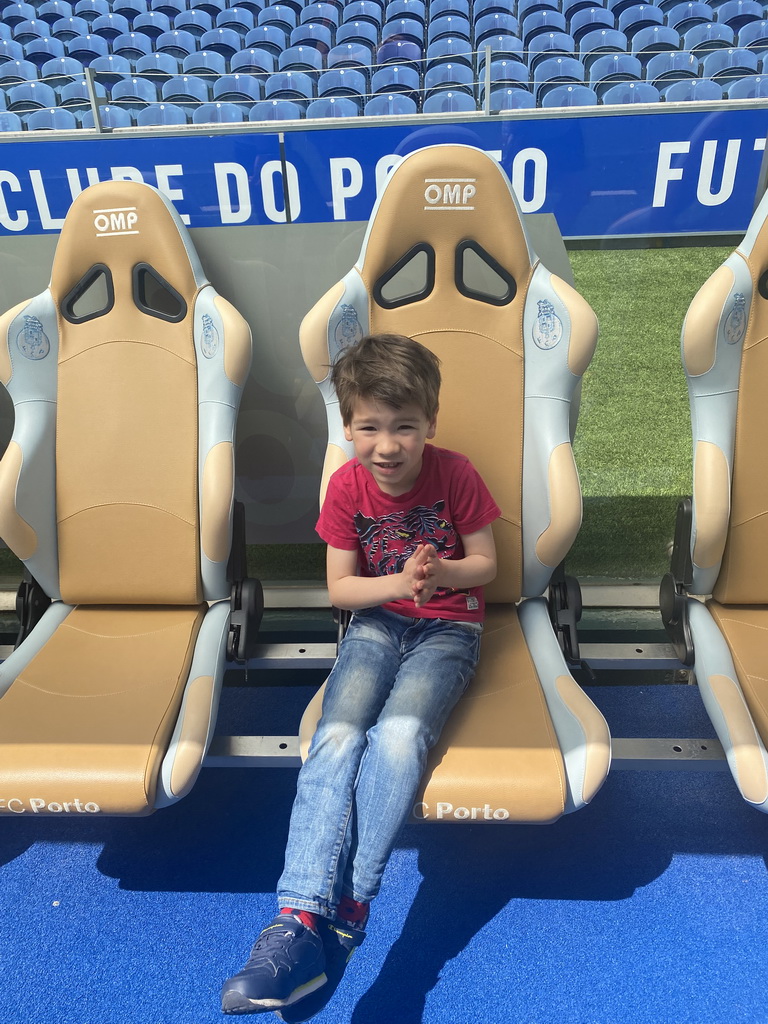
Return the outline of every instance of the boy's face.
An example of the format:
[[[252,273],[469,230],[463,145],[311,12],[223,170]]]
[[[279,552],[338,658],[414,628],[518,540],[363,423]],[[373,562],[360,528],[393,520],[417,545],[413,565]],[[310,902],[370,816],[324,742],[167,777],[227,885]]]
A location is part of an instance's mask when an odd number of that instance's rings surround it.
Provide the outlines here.
[[[395,496],[406,493],[414,486],[421,470],[423,453],[426,441],[435,436],[436,420],[429,421],[421,408],[413,403],[397,409],[390,406],[359,398],[355,403],[350,422],[344,426],[346,439],[354,444],[355,454],[362,465],[371,473],[380,489],[386,493]]]

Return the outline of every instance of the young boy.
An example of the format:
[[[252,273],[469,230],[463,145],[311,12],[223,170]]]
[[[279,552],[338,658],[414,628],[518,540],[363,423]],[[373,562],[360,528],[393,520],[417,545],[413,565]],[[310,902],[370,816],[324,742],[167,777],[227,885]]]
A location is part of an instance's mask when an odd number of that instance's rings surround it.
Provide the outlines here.
[[[395,335],[368,336],[342,353],[331,370],[346,435],[357,456],[332,475],[316,530],[327,543],[327,580],[332,604],[354,612],[324,693],[322,715],[300,774],[291,819],[284,872],[278,884],[278,915],[261,933],[244,968],[222,986],[222,1009],[230,1015],[274,1011],[287,1023],[307,1020],[323,1008],[337,987],[351,953],[363,941],[369,908],[402,824],[410,813],[429,751],[473,673],[477,661],[484,608],[482,587],[496,576],[496,558],[491,524],[501,513],[478,474],[464,456],[425,443],[435,435],[440,383],[439,360],[428,349],[411,339]]]

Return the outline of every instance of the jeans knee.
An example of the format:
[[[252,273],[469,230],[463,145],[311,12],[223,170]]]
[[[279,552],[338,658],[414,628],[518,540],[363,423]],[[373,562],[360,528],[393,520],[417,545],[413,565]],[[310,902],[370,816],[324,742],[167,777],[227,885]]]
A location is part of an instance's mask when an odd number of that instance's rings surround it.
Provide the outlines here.
[[[401,765],[421,756],[436,742],[425,724],[418,716],[398,715],[385,718],[369,733],[369,745],[378,746],[380,754],[394,765]]]

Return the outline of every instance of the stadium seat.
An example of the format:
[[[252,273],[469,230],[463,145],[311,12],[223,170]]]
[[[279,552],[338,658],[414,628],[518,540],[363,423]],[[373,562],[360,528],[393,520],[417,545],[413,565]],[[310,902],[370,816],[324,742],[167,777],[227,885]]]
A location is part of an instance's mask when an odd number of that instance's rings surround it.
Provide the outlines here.
[[[252,47],[238,52],[230,59],[230,72],[246,74],[272,74],[276,69],[276,59],[273,53],[261,48]]]
[[[182,59],[181,66],[182,74],[197,74],[212,77],[227,74],[228,62],[222,54],[214,51],[204,50],[198,50]]]
[[[130,31],[131,27],[128,19],[121,15],[117,15],[111,12],[97,17],[91,24],[91,32],[101,36],[110,42],[117,36]]]
[[[12,28],[22,22],[36,19],[36,11],[34,6],[28,3],[16,3],[4,6],[0,12],[0,17],[5,24]]]
[[[426,39],[428,45],[433,43],[437,40],[446,37],[452,37],[465,38],[468,42],[473,34],[469,19],[460,15],[448,15],[429,22]]]
[[[193,110],[192,119],[193,123],[197,124],[218,123],[235,123],[242,122],[247,119],[246,114],[242,107],[237,104],[228,102],[208,102]]]
[[[448,89],[467,92],[470,96],[474,94],[476,78],[472,70],[464,64],[457,64],[441,63],[428,69],[424,76],[423,85],[423,94],[426,99],[433,91]],[[507,63],[514,63],[518,69],[523,67],[517,62],[503,62]]]
[[[418,102],[420,91],[420,76],[416,69],[408,65],[386,65],[375,71],[371,77],[371,90],[372,94],[402,92],[410,96]]]
[[[153,52],[153,42],[149,35],[139,31],[131,31],[115,38],[112,45],[112,53],[124,57],[135,64],[139,60]]]
[[[726,84],[725,92],[727,99],[745,99],[768,98],[768,77],[756,75],[752,75]]]
[[[608,88],[615,83],[632,81],[640,82],[643,76],[643,69],[639,59],[628,54],[605,54],[593,62],[589,69],[589,85],[595,92],[600,100]]]
[[[636,4],[623,10],[618,17],[617,28],[626,35],[630,43],[637,32],[643,29],[664,24],[664,15],[658,7],[652,4]]]
[[[401,64],[409,63],[415,66],[420,66],[423,56],[423,48],[414,42],[391,39],[379,46],[376,52],[376,62],[380,64],[394,63]],[[455,40],[439,40],[438,43],[446,42],[450,45]],[[466,39],[463,43],[466,47]]]
[[[527,65],[527,54],[520,39],[512,36],[503,35],[484,39],[482,48],[478,51],[477,62],[478,71],[483,68],[489,52],[492,60],[505,59],[514,60]]]
[[[210,97],[209,84],[201,77],[190,75],[186,76],[177,76],[164,82],[161,87],[161,99],[167,103],[172,103],[182,108],[187,116],[191,120],[194,110],[200,105],[209,101]]]
[[[89,25],[98,17],[110,13],[110,8],[107,0],[78,0],[74,8],[74,15],[82,18],[87,21]]]
[[[323,70],[324,63],[321,51],[313,46],[298,45],[289,47],[278,56],[278,71],[284,71],[288,70],[303,71],[314,74]]]
[[[147,12],[148,8],[147,0],[113,0],[112,5],[112,13],[120,15],[128,19],[132,31],[134,19],[140,15]]]
[[[208,283],[190,238],[171,202],[152,187],[131,181],[105,182],[86,188],[72,203],[58,239],[49,288],[2,316],[5,357],[2,378],[15,404],[15,430],[2,464],[1,532],[35,581],[42,614],[21,627],[26,636],[0,667],[3,695],[0,722],[0,779],[26,800],[43,791],[58,808],[77,800],[97,814],[142,815],[178,800],[192,788],[212,735],[228,645],[231,588],[226,577],[232,539],[234,425],[251,349],[249,325]]]
[[[287,72],[276,72],[268,77],[265,84],[265,99],[286,99],[296,101],[306,101],[315,97],[315,89],[313,79],[304,72],[285,71]]]
[[[531,71],[535,71],[536,67],[542,62],[556,56],[571,57],[576,58],[577,48],[573,37],[566,33],[558,32],[545,32],[535,37],[531,42],[528,48],[529,54],[528,65]]]
[[[133,24],[133,31],[141,33],[156,42],[161,35],[171,32],[175,29],[182,31],[184,26],[172,23],[167,14],[153,9],[137,16]]]
[[[386,19],[391,20],[401,18],[413,18],[421,22],[422,26],[426,25],[427,19],[427,12],[425,3],[421,0],[388,0],[385,11]],[[468,19],[468,9],[462,11],[442,8],[438,11],[433,3],[429,4],[429,21],[435,21],[439,15],[452,16],[459,15]],[[315,7],[313,3],[310,7]]]
[[[96,76],[96,80],[104,83],[109,91],[116,82],[132,74],[133,69],[130,61],[123,56],[112,54],[95,58],[90,66]]]
[[[459,15],[470,18],[470,5],[469,0],[431,0],[429,7],[429,17],[432,22],[440,17],[445,16]]]
[[[642,104],[659,102],[661,98],[659,90],[647,82],[630,82],[618,82],[604,91],[601,97],[602,105],[622,105],[638,103]]]
[[[317,89],[318,97],[331,96],[342,96],[363,97],[367,93],[368,85],[365,73],[350,67],[332,68],[321,73],[318,79]]]
[[[80,78],[63,86],[59,92],[59,106],[69,108],[74,112],[83,111],[90,109],[90,94],[86,78]],[[93,86],[97,99],[107,99],[107,92],[103,84],[96,81]]]
[[[558,32],[567,33],[567,23],[565,17],[558,11],[546,9],[532,12],[521,21],[520,28],[521,37],[525,47],[529,46],[532,39],[543,32]]]
[[[32,19],[19,22],[12,28],[12,38],[23,46],[26,43],[35,38],[39,38],[47,35],[50,27],[47,22],[36,19]]]
[[[197,9],[192,9],[181,12],[174,20],[174,27],[188,32],[199,40],[205,32],[209,31],[214,27],[211,15],[204,11]]]
[[[496,809],[496,821],[545,823],[587,804],[607,777],[611,740],[602,716],[572,678],[551,625],[544,590],[578,530],[581,502],[570,446],[569,412],[572,393],[592,354],[597,334],[597,320],[584,298],[546,269],[532,249],[510,183],[494,158],[470,146],[440,145],[408,154],[392,172],[372,214],[358,264],[317,302],[301,324],[300,341],[305,362],[328,403],[328,442],[324,479],[350,455],[327,370],[346,339],[350,319],[360,333],[405,333],[428,346],[441,358],[442,385],[436,445],[463,451],[477,467],[504,511],[494,527],[499,563],[498,579],[486,588],[487,612],[478,670],[432,752],[416,800],[415,817],[433,822],[438,807],[468,809],[450,821],[471,823],[470,807]],[[317,725],[323,696],[321,691],[308,706],[299,729],[303,755]],[[397,274],[419,258],[423,264],[415,291],[412,278],[397,287]],[[493,287],[472,277],[474,261],[495,274]],[[563,495],[563,501],[542,497],[551,486]],[[466,429],[482,412],[484,430]]]
[[[474,0],[472,7],[472,17],[476,26],[478,19],[488,14],[509,14],[512,6],[505,0]],[[557,7],[557,3],[547,3],[546,6]]]
[[[59,19],[65,17],[71,17],[74,12],[72,4],[65,0],[45,0],[37,10],[37,17],[46,21],[49,25],[53,25]]]
[[[479,50],[486,39],[495,36],[506,35],[519,36],[519,23],[512,14],[493,12],[476,17],[474,24],[474,40],[475,48]]]
[[[133,127],[133,120],[129,111],[125,108],[112,105],[103,105],[99,107],[99,118],[102,128],[112,129],[119,128]],[[93,112],[90,108],[83,113],[81,122],[83,128],[94,128],[95,124]]]
[[[136,117],[137,127],[184,125],[188,123],[187,115],[184,109],[174,103],[156,103],[138,111]]]
[[[55,38],[43,37],[38,37],[24,44],[24,58],[40,68],[54,58],[63,58],[65,54],[65,48],[63,43]]]
[[[597,0],[562,0],[562,11],[568,23],[570,24],[574,15],[581,10],[591,7],[597,6]]]
[[[202,36],[197,47],[193,47],[191,53],[196,48],[217,52],[228,60],[242,48],[244,40],[233,28],[214,28]]]
[[[303,117],[303,108],[299,103],[286,99],[266,99],[254,105],[249,114],[249,121],[255,122],[272,121],[282,121],[297,120]]]
[[[215,23],[215,27],[220,28],[229,28],[234,30],[244,39],[248,32],[255,27],[256,21],[253,14],[244,8],[238,7],[224,9],[216,16]]]
[[[733,80],[758,73],[758,56],[755,51],[744,48],[728,48],[714,51],[703,56],[701,63],[702,78],[709,78],[718,83],[724,85]]]
[[[570,19],[568,31],[578,45],[585,35],[592,31],[600,29],[612,29],[616,27],[613,13],[602,7],[592,6],[578,9]]]
[[[260,79],[250,74],[231,73],[217,78],[213,83],[212,100],[220,102],[236,103],[242,105],[247,105],[247,110],[256,102],[263,98],[263,85]]]
[[[426,53],[426,69],[443,62],[458,63],[464,63],[471,68],[474,63],[474,55],[471,44],[464,38],[440,38],[428,47]],[[516,42],[522,52],[522,41],[517,38]]]
[[[636,4],[638,0],[607,0],[606,5],[614,14],[617,19],[624,10]],[[661,3],[659,5],[661,8]]]
[[[88,67],[98,56],[107,56],[109,48],[107,41],[101,37],[91,34],[73,38],[65,43],[67,54],[82,63],[84,67]]]
[[[474,97],[463,91],[451,90],[439,90],[431,93],[422,103],[422,112],[426,114],[445,114],[465,112],[473,112],[477,110],[477,105]]]
[[[642,29],[634,35],[631,45],[631,51],[641,62],[645,66],[652,57],[665,51],[677,51],[689,48],[682,46],[679,32],[666,26],[660,25]],[[696,32],[696,27],[689,31]]]
[[[244,49],[253,48],[270,52],[276,57],[288,46],[288,34],[276,24],[257,25],[257,26],[246,35]]]
[[[328,97],[319,97],[308,104],[305,115],[307,119],[313,119],[342,117],[347,118],[360,116],[360,107],[356,101],[349,96],[330,96]]]
[[[699,691],[740,794],[754,809],[768,811],[768,766],[765,689],[766,631],[765,557],[766,489],[762,463],[765,398],[762,382],[765,348],[766,219],[768,200],[764,194],[738,247],[700,288],[689,307],[682,328],[681,353],[688,384],[693,432],[693,497],[679,511],[672,571],[665,578],[660,597],[662,615],[678,654],[694,670]]]
[[[84,72],[83,66],[73,58],[65,56],[52,59],[42,65],[39,76],[55,89],[59,89],[70,82],[82,77]]]
[[[323,54],[327,53],[333,45],[333,32],[324,25],[316,23],[304,23],[299,25],[291,31],[289,39],[290,46],[314,46]]]
[[[55,107],[57,103],[57,98],[52,86],[39,81],[17,83],[9,89],[7,99],[7,109],[13,112],[22,113],[37,109]]]
[[[113,106],[124,107],[135,120],[137,112],[158,101],[158,90],[155,83],[145,78],[131,77],[124,79],[113,86],[111,90],[111,102]]]
[[[692,53],[699,57],[715,49],[733,47],[735,43],[735,33],[729,26],[715,22],[709,22],[694,26],[685,33],[680,48]]]
[[[737,32],[746,25],[764,18],[764,7],[755,0],[726,0],[726,2],[717,7],[716,14],[717,21],[728,25]]]
[[[73,112],[64,108],[53,107],[36,110],[26,116],[26,126],[28,130],[71,130],[79,127]]]
[[[371,98],[365,105],[364,112],[365,116],[402,116],[416,114],[418,110],[416,100],[404,93],[383,93]]]
[[[531,74],[526,65],[514,60],[494,60],[490,62],[488,75],[486,75],[485,64],[479,69],[477,77],[480,101],[484,99],[487,78],[490,77],[490,86],[493,91],[502,87],[522,88],[526,89],[530,87]]]
[[[197,41],[193,35],[187,31],[174,29],[160,34],[155,41],[155,53],[166,53],[180,61],[198,48]]]
[[[573,57],[551,57],[539,64],[534,73],[534,89],[537,105],[541,105],[544,96],[558,84],[583,84],[586,76],[584,65]]]
[[[346,4],[343,9],[342,19],[342,23],[349,21],[367,21],[379,29],[383,22],[383,15],[381,6],[373,0],[353,0],[353,2]]]
[[[135,68],[136,73],[141,75],[156,83],[160,83],[179,74],[179,61],[168,53],[152,53],[140,58],[136,61]]]
[[[265,6],[264,0],[238,0],[237,6],[250,11],[256,19]],[[300,0],[289,0],[295,6],[300,4]]]
[[[705,24],[714,20],[714,11],[711,6],[699,0],[688,0],[688,2],[675,4],[666,14],[667,24],[683,35],[696,24]]]
[[[588,86],[575,84],[561,84],[550,90],[543,95],[541,102],[541,107],[571,107],[594,106],[598,104],[598,97],[595,91]]]
[[[761,20],[745,25],[739,30],[738,37],[738,46],[753,49],[759,52],[765,51],[768,47],[768,20]]]
[[[509,110],[530,109],[535,107],[535,97],[525,89],[507,87],[494,89],[490,93],[489,106],[491,112],[499,112]]]
[[[681,102],[719,100],[723,99],[723,86],[709,79],[688,79],[671,84],[664,92],[664,97],[667,102]]]
[[[699,77],[700,71],[700,62],[698,58],[691,54],[684,51],[670,51],[653,56],[648,62],[645,68],[645,80],[663,92],[669,86],[677,81]]]
[[[355,42],[337,44],[326,54],[326,65],[328,69],[345,67],[365,69],[366,73],[373,63],[373,50],[371,46]]]
[[[299,20],[301,24],[310,22],[323,25],[333,30],[339,26],[340,20],[339,9],[332,3],[323,2],[319,0],[308,4],[301,12]],[[423,24],[424,7],[421,0],[399,0],[399,4],[411,5],[416,12],[420,9]],[[388,16],[395,17],[395,14],[388,11]],[[387,6],[391,7],[392,3]]]
[[[10,39],[1,38],[0,41],[0,63],[11,60],[24,60],[24,51],[22,45]]]
[[[25,129],[20,116],[15,113],[4,110],[0,112],[0,132],[19,132]]]
[[[88,35],[89,25],[88,21],[83,18],[76,16],[63,17],[55,22],[51,27],[51,35],[65,43],[79,36],[84,36]]]
[[[150,0],[150,10],[164,15],[168,17],[172,23],[175,22],[175,18],[188,7],[186,0]],[[210,11],[212,7],[214,13],[223,7],[224,4],[213,3],[212,0],[206,0],[201,4],[192,0],[190,7],[200,7]]]
[[[607,53],[620,53],[627,52],[628,46],[628,41],[625,35],[616,29],[595,29],[583,35],[579,43],[579,57],[587,70],[596,59]]]
[[[0,63],[0,84],[7,86],[17,83],[37,81],[39,77],[38,68],[30,62],[25,60],[9,60]]]
[[[347,43],[361,43],[372,48],[378,45],[380,30],[370,21],[357,20],[353,21],[345,21],[336,32],[336,45]]]

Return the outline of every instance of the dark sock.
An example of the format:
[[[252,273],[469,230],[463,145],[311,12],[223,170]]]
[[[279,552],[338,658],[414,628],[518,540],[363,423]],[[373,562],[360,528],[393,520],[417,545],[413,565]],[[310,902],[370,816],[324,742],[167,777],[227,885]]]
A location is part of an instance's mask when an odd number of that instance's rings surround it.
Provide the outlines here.
[[[285,907],[280,910],[280,914],[291,914],[299,918],[306,927],[317,933],[319,922],[319,915],[309,911],[293,909],[295,908]]]
[[[369,904],[357,901],[348,896],[344,895],[341,899],[337,908],[337,915],[346,922],[361,928],[364,928],[369,915]]]

